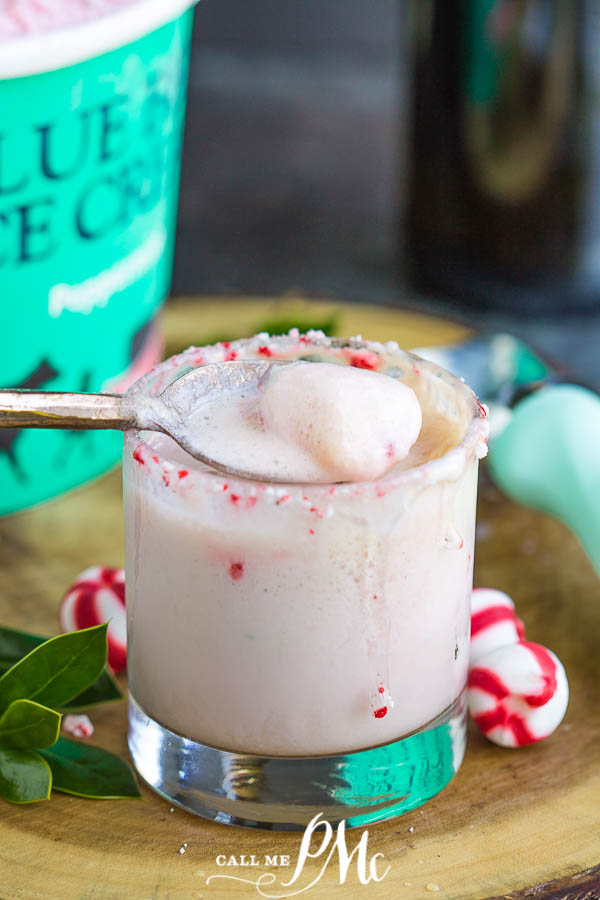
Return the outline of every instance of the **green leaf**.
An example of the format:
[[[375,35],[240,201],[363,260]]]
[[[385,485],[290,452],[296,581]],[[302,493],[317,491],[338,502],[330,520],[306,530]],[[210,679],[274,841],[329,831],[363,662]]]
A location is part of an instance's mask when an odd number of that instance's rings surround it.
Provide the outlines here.
[[[55,745],[50,749],[40,751],[52,770],[53,788],[63,792],[89,798],[115,799],[141,796],[131,769],[123,760],[103,749],[60,737]]]
[[[0,718],[0,746],[26,750],[32,750],[50,747],[58,740],[61,718],[61,714],[32,701],[23,699],[13,701],[8,708]]]
[[[0,797],[14,803],[29,803],[47,799],[50,795],[52,784],[52,775],[50,767],[42,757],[33,751],[0,747]]]
[[[115,678],[106,667],[98,679],[88,688],[66,703],[62,703],[61,710],[76,711],[99,705],[106,703],[124,699],[124,696]]]
[[[13,664],[18,661],[46,640],[48,639],[5,627],[0,627],[0,660]]]
[[[266,332],[272,335],[285,334],[292,328],[298,328],[300,332],[307,332],[311,330],[321,330],[327,335],[334,335],[340,333],[339,320],[339,314],[334,310],[324,313],[318,311],[305,313],[300,310],[296,313],[284,309],[280,315],[275,309],[274,314],[265,319],[250,331],[242,333],[239,328],[203,336],[200,344],[204,346],[225,341],[230,341],[249,336],[254,333]],[[172,352],[177,352],[175,347]]]
[[[295,315],[290,313],[274,316],[266,320],[256,329],[256,333],[265,332],[272,334],[284,334],[294,327],[305,333],[312,330],[321,330],[327,335],[333,335],[339,333],[339,315],[333,311],[326,315],[301,314],[301,312]]]
[[[107,624],[57,636],[38,646],[0,677],[0,714],[16,699],[30,699],[49,707],[59,707],[71,700],[96,681],[105,666],[107,651]]]
[[[0,627],[0,675],[34,649],[45,642],[46,638],[12,629]],[[62,704],[61,709],[80,710],[105,703],[125,699],[113,675],[106,667],[98,679],[92,685],[70,701]]]

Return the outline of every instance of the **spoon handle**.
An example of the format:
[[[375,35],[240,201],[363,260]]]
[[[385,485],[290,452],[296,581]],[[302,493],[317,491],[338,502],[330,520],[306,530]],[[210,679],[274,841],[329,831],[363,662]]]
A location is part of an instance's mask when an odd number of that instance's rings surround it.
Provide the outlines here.
[[[0,389],[0,428],[38,427],[42,428],[93,429],[112,429],[125,430],[135,425],[132,414],[124,402],[124,396],[119,394],[49,392],[30,390],[16,390]]]

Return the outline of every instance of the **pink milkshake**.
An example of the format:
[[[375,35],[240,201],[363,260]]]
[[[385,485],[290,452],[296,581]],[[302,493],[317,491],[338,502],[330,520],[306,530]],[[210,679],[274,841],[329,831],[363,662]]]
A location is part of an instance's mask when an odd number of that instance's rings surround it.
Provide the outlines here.
[[[134,386],[133,397],[155,396],[187,367],[237,358],[305,359],[309,361],[280,368],[256,410],[242,421],[231,417],[226,400],[216,414],[215,440],[247,464],[253,453],[269,453],[297,483],[271,484],[225,477],[203,467],[167,437],[148,433],[126,435],[124,458],[130,692],[138,715],[188,742],[231,755],[286,758],[358,758],[378,747],[406,745],[406,736],[431,731],[457,711],[467,674],[478,459],[486,452],[487,420],[471,389],[441,369],[389,345],[328,339],[319,333],[292,333],[279,339],[261,335],[247,341],[190,350],[160,366]],[[452,747],[454,771],[462,758],[463,738]],[[131,748],[138,768],[148,778],[134,741]],[[267,431],[267,445],[253,445],[253,435]],[[333,363],[356,367],[343,378]]]

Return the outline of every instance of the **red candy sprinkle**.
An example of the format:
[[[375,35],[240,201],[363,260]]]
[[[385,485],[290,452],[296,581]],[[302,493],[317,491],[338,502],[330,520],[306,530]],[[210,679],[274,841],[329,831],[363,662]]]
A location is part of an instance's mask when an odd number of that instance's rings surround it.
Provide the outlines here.
[[[374,709],[373,714],[375,718],[383,718],[387,714],[388,710],[388,706],[384,704],[384,705]],[[379,695],[385,695],[385,691],[384,684],[381,682],[378,686],[377,690]],[[373,599],[377,598],[377,594],[373,594]]]
[[[358,352],[350,352],[349,357],[350,365],[354,367],[363,368],[369,370],[374,370],[378,368],[380,360],[376,353],[369,351],[362,351]]]
[[[257,496],[250,496],[245,499],[244,506],[247,509],[251,509],[256,505],[257,501]],[[230,493],[230,500],[234,506],[238,506],[243,497],[235,493]],[[223,490],[226,490],[226,486],[224,486]]]
[[[395,453],[395,449],[393,443],[389,442],[386,448],[386,455],[391,458],[393,457]]]
[[[133,453],[133,459],[141,465],[144,465],[144,461],[141,450],[141,445],[138,445],[135,449]]]
[[[178,476],[180,480],[188,476],[189,475],[189,471],[185,469],[182,469],[178,471]]]
[[[239,580],[243,577],[244,571],[244,564],[240,562],[235,562],[230,565],[229,570],[229,574],[231,578],[235,581]]]
[[[224,361],[232,361],[236,360],[237,356],[237,352],[232,350],[227,353],[224,358]]]
[[[258,349],[258,353],[262,355],[267,357],[271,357],[273,356],[273,352],[270,347],[269,347],[265,345],[263,346],[259,346]]]

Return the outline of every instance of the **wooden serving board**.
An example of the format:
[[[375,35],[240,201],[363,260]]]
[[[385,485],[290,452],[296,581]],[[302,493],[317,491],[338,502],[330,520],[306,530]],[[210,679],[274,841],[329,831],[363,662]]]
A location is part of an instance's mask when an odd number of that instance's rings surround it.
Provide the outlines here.
[[[559,523],[509,502],[491,485],[484,468],[481,477],[475,584],[500,588],[513,595],[531,638],[552,647],[565,663],[571,686],[571,701],[565,721],[556,734],[540,745],[514,751],[492,747],[471,727],[466,760],[452,784],[422,809],[369,829],[369,854],[382,853],[390,869],[382,883],[360,884],[354,867],[341,887],[335,858],[306,896],[311,898],[344,897],[418,898],[436,895],[447,900],[473,900],[492,897],[600,898],[600,858],[600,584],[576,539]],[[302,836],[219,826],[182,812],[144,788],[141,801],[92,801],[56,794],[48,802],[22,807],[0,802],[0,897],[51,900],[130,898],[169,900],[258,897],[257,888],[247,882],[218,879],[206,884],[211,875],[226,874],[255,881],[262,872],[275,871],[278,885],[263,887],[265,896],[286,894],[308,884],[319,876],[323,860],[314,860],[294,887],[281,888],[281,882],[291,878]],[[122,565],[120,474],[116,470],[97,482],[34,510],[0,520],[0,623],[49,635],[57,632],[57,612],[61,596],[76,574],[91,564]],[[215,337],[249,333],[271,321],[297,316],[315,325],[335,313],[337,332],[397,340],[406,347],[462,339],[467,330],[444,321],[398,310],[289,301],[184,301],[170,305],[166,318],[168,352]],[[126,710],[123,702],[92,713],[96,731],[92,741],[126,757]],[[219,868],[216,856],[256,856],[259,867]],[[265,855],[289,854],[292,867],[270,870],[263,865]],[[363,831],[349,831],[347,845],[354,848]]]

